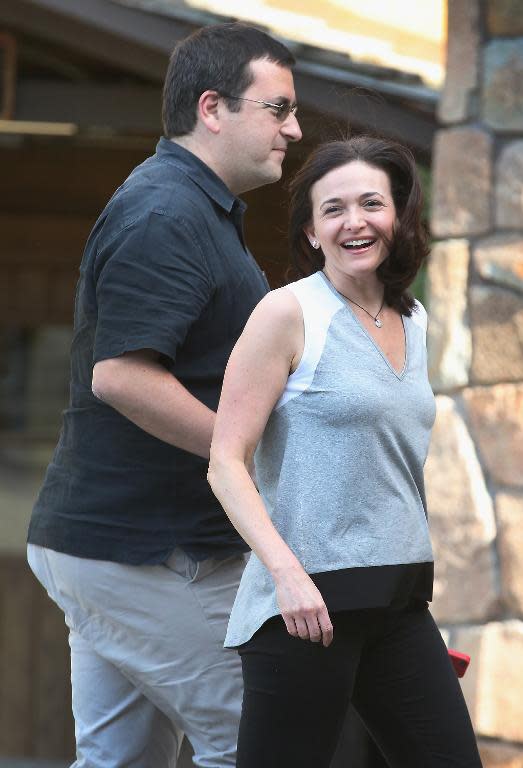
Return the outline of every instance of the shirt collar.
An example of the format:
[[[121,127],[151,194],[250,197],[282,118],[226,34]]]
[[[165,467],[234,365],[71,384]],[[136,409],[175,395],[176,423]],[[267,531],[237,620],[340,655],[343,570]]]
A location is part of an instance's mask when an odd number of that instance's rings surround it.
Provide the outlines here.
[[[218,175],[193,153],[165,137],[161,137],[156,148],[157,157],[162,161],[174,164],[194,182],[217,204],[229,214],[236,208],[243,214],[247,206],[243,201],[235,197]]]

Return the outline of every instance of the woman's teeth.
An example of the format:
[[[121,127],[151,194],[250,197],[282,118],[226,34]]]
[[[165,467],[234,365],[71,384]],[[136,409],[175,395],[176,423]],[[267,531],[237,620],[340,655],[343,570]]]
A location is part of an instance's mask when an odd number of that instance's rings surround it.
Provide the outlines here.
[[[362,239],[358,240],[352,240],[341,243],[341,246],[346,249],[356,249],[366,247],[371,245],[376,241],[373,239]]]

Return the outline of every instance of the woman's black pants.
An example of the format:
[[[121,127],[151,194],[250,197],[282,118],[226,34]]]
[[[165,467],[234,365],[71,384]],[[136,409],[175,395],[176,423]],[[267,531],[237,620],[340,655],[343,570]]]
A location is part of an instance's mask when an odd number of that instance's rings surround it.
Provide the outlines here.
[[[334,626],[334,640],[329,648],[290,636],[280,616],[267,621],[250,641],[240,647],[245,687],[239,736],[237,768],[328,768],[333,757],[350,701],[382,752],[390,768],[482,768],[467,708],[441,636],[427,608],[423,606],[401,610],[377,609],[338,612],[330,616]]]

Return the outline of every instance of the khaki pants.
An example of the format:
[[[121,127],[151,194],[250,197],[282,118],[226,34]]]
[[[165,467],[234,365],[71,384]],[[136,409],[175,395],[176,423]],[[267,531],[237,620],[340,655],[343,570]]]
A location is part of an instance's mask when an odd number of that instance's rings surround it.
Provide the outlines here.
[[[235,765],[237,732],[242,698],[241,666],[237,652],[223,649],[227,621],[245,563],[245,556],[241,555],[222,560],[210,559],[197,563],[178,549],[164,565],[138,566],[75,557],[29,544],[28,561],[34,573],[63,612],[70,631],[73,707],[77,745],[77,768],[175,768],[183,734],[187,736],[194,750],[194,764],[203,768],[218,768]]]

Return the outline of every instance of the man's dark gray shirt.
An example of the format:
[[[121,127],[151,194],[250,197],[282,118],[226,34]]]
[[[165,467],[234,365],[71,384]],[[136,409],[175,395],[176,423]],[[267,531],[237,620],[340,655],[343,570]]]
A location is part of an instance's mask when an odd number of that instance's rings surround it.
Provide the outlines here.
[[[199,560],[211,555],[222,556],[248,549],[228,521],[206,481],[207,461],[152,437],[93,395],[91,386],[93,364],[140,348],[158,351],[162,364],[201,402],[216,411],[226,362],[253,308],[269,289],[265,277],[244,244],[242,222],[245,206],[206,165],[188,151],[162,137],[155,154],[137,167],[109,201],[89,237],[81,266],[75,305],[75,324],[71,362],[71,396],[59,442],[34,509],[28,541],[77,556],[138,564],[162,563],[177,545]]]

